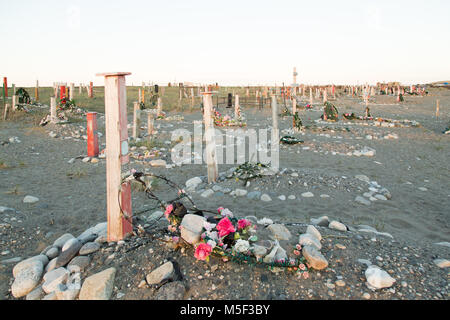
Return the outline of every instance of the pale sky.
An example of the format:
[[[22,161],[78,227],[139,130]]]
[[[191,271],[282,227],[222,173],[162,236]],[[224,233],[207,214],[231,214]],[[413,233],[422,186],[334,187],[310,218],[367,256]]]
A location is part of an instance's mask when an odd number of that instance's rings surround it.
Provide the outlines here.
[[[42,87],[59,81],[79,83],[93,81],[95,85],[103,85],[103,80],[96,73],[124,70],[133,74],[127,78],[127,84],[140,85],[142,81],[164,84],[172,82],[218,83],[222,85],[257,85],[292,84],[293,66],[298,70],[297,83],[314,84],[375,83],[379,81],[399,81],[405,84],[450,80],[450,1],[446,0],[373,0],[307,1],[299,0],[255,1],[245,0],[209,1],[193,0],[151,1],[123,0],[119,1],[81,0],[62,1],[58,0],[0,0],[0,77],[7,76],[8,82],[23,86],[32,86],[38,79]]]

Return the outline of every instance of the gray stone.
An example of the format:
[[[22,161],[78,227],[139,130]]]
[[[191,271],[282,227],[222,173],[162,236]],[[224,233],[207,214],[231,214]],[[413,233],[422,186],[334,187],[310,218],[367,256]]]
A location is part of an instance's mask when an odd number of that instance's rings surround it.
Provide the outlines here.
[[[328,262],[324,256],[321,253],[315,246],[305,245],[302,250],[303,255],[311,267],[317,270],[321,270],[326,268],[328,266]]]
[[[55,292],[50,292],[52,293],[48,294],[41,299],[43,300],[57,300],[57,297]]]
[[[56,287],[60,284],[65,282],[70,274],[70,272],[66,269],[61,267],[51,271],[45,274],[43,279],[44,281],[43,286],[42,284],[42,289],[48,294],[56,290]]]
[[[343,232],[347,231],[347,227],[342,223],[335,220],[333,221],[331,221],[328,227],[331,229],[333,229],[339,231],[343,231]]]
[[[272,201],[271,197],[270,196],[266,194],[262,194],[261,198],[260,199],[261,201],[268,202]]]
[[[322,226],[327,226],[327,228],[329,224],[329,220],[328,216],[321,216],[323,217],[315,218],[311,218],[310,220],[313,225]]]
[[[173,277],[174,273],[174,268],[172,262],[169,261],[159,267],[146,276],[146,280],[149,285],[153,285],[158,284],[165,280],[171,279]]]
[[[320,233],[317,229],[317,228],[312,225],[308,225],[306,231],[307,234],[311,234],[313,236],[318,240],[322,240],[322,237]]]
[[[252,191],[247,194],[247,198],[252,199],[259,199],[261,196],[261,192],[259,191]]]
[[[23,202],[24,203],[35,203],[39,201],[39,198],[32,196],[28,195],[24,197]]]
[[[290,232],[284,225],[280,224],[272,224],[267,227],[267,228],[271,233],[271,238],[275,240],[288,240],[291,238],[291,234]]]
[[[59,248],[57,247],[52,247],[48,250],[47,250],[45,254],[50,260],[58,256],[59,254]]]
[[[450,242],[437,242],[439,243],[434,243],[434,245],[449,247],[450,249]]]
[[[356,175],[355,178],[368,183],[370,182],[370,179],[365,175]]]
[[[434,262],[439,268],[446,268],[450,267],[450,260],[444,259],[435,259]]]
[[[65,251],[64,249],[59,256],[58,256],[55,267],[57,268],[65,266],[72,258],[76,256],[82,246],[82,243],[77,239],[72,240],[74,241],[70,240],[70,246],[67,246]]]
[[[252,252],[254,256],[258,259],[262,259],[267,253],[268,249],[266,247],[257,245],[253,245],[251,249]]]
[[[240,196],[244,196],[247,195],[247,190],[243,189],[237,189],[234,191],[234,195],[240,197]]]
[[[316,247],[319,251],[322,247],[322,246],[320,242],[317,238],[312,235],[308,233],[304,234],[301,234],[299,238],[299,244],[303,246],[309,245],[312,246]]]
[[[116,269],[114,268],[110,268],[95,274],[85,279],[80,292],[79,296],[79,300],[109,300],[113,291]]]
[[[379,200],[387,201],[388,200],[385,196],[380,194],[376,194],[374,197]]]
[[[106,234],[107,230],[107,222],[101,222],[103,223],[99,223],[93,227],[89,228],[77,237],[83,244],[94,240],[101,234]]]
[[[56,264],[57,260],[57,257],[53,259],[46,265],[45,270],[46,273],[51,271],[55,269]]]
[[[35,265],[35,261],[40,261],[44,267],[48,262],[48,257],[44,255],[38,255],[33,257],[32,257],[22,261],[15,265],[13,269],[13,276],[15,277],[24,270],[29,268],[30,267]]]
[[[43,291],[42,286],[38,286],[29,293],[26,296],[26,300],[40,300],[45,296],[45,292]]]
[[[60,283],[60,285],[58,285],[55,291],[54,291],[56,295],[58,300],[74,300],[77,298],[80,291],[79,287],[74,289],[70,288],[66,288],[68,287]]]
[[[155,300],[183,300],[186,290],[185,286],[179,281],[173,281],[175,282],[170,282],[161,287],[158,291],[155,297]]]
[[[202,197],[207,198],[213,195],[214,193],[214,191],[210,189],[208,189],[204,191],[201,195]]]
[[[216,192],[222,191],[222,187],[218,185],[214,185],[212,188],[213,191]]]
[[[89,264],[90,262],[90,258],[86,256],[77,256],[73,258],[67,266],[67,270],[71,273],[78,272],[83,272]]]
[[[368,267],[369,268],[365,271],[365,275],[368,283],[372,288],[379,289],[391,287],[391,286],[397,281],[393,278],[385,271],[376,266],[372,265]]]
[[[55,246],[61,248],[62,248],[67,241],[73,238],[74,238],[74,236],[68,233],[63,235],[54,241],[53,246]]]
[[[371,206],[371,201],[367,200],[364,197],[358,196],[355,198],[355,202],[357,202],[361,204],[369,206],[370,204]]]
[[[195,189],[198,185],[202,183],[202,179],[199,177],[195,177],[186,181],[186,188],[191,191]]]
[[[44,267],[41,261],[35,258],[32,262],[28,263],[27,266],[22,268],[14,274],[15,279],[11,287],[12,294],[15,298],[19,298],[25,296],[33,290],[40,282]]]
[[[371,261],[370,261],[366,259],[358,259],[357,261],[362,264],[364,264],[368,267],[372,265]]]
[[[12,214],[16,212],[15,209],[10,208],[2,206],[0,206],[0,214],[4,213],[7,214]]]
[[[198,215],[188,214],[183,217],[181,224],[181,237],[189,243],[194,244],[200,241],[201,234],[203,229],[203,225],[206,220],[205,218]]]
[[[87,255],[95,252],[99,250],[101,246],[100,245],[99,243],[93,242],[89,242],[85,244],[80,248],[79,253],[80,256]]]
[[[300,194],[303,196],[301,197],[309,198],[314,197],[314,194],[311,192],[307,192]]]

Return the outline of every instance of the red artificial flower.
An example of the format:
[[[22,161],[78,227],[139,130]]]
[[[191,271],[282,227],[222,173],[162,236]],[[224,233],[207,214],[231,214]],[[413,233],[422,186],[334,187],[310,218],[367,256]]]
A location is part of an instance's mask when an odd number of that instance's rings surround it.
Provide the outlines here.
[[[230,220],[229,221],[228,217],[225,217],[218,223],[216,227],[219,232],[219,237],[223,237],[226,236],[231,233],[236,231]]]
[[[211,253],[212,252],[212,248],[209,244],[205,243],[200,243],[196,248],[195,253],[194,255],[196,259],[201,260],[206,260]]]
[[[238,221],[238,230],[243,229],[244,229],[252,224],[251,223],[249,220],[245,219],[242,219]]]

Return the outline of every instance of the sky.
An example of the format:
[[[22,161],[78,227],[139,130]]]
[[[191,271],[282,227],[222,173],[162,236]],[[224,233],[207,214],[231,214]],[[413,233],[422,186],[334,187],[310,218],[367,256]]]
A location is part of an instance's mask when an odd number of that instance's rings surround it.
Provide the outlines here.
[[[320,1],[286,0],[260,1],[246,0],[209,1],[191,0],[144,1],[132,0],[68,0],[16,0],[12,1],[0,0],[0,77],[8,76],[8,82],[23,86],[33,86],[38,79],[41,86],[48,86],[56,82],[93,83],[102,86],[104,81],[97,73],[117,71],[132,72],[127,78],[127,84],[180,82],[215,83],[222,85],[288,85],[292,83],[293,68],[297,67],[297,82],[304,84],[374,84],[379,81],[399,81],[404,84],[423,83],[450,79],[450,0],[421,0],[360,0]]]

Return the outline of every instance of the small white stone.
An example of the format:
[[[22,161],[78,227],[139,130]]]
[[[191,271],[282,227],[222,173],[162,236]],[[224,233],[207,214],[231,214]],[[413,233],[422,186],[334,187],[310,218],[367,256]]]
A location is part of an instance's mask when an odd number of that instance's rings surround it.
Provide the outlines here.
[[[28,195],[24,197],[23,202],[24,203],[35,203],[39,201],[39,198],[32,196]]]
[[[303,198],[304,197],[307,198],[314,197],[314,194],[310,192],[306,192],[301,194]]]

